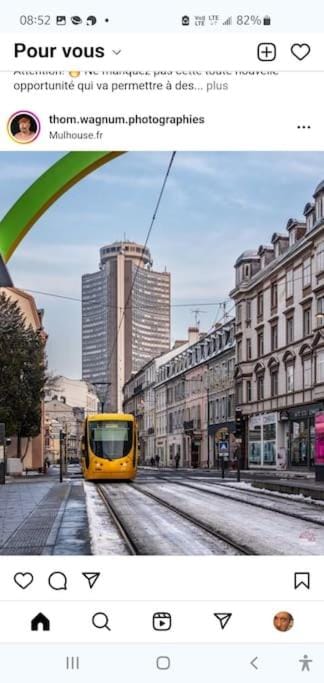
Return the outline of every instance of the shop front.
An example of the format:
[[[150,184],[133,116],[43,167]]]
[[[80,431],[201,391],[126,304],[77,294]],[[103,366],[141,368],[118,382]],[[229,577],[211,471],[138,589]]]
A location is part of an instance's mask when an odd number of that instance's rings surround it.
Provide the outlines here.
[[[208,431],[210,462],[212,468],[222,468],[222,461],[226,467],[233,459],[236,442],[234,434],[235,430],[235,421],[209,425]]]
[[[324,408],[324,403],[317,403],[286,410],[281,413],[281,420],[286,420],[288,425],[287,438],[288,466],[292,469],[313,469],[315,462],[315,418],[317,414],[323,412]]]
[[[193,420],[189,421],[185,421],[183,427],[184,425],[184,434],[190,437],[190,458],[189,465],[193,468],[197,468],[201,466],[201,456],[202,438],[202,434],[200,430],[194,429],[194,424]]]
[[[257,415],[249,418],[248,429],[248,466],[251,468],[261,468],[276,467],[278,463],[278,413],[266,413]]]

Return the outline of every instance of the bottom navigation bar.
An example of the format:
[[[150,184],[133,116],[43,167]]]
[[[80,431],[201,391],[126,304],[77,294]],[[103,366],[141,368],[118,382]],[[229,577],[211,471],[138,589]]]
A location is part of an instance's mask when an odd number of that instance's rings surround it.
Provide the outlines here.
[[[307,672],[309,681],[322,683],[324,664],[324,650],[322,645],[276,645],[263,646],[225,645],[221,646],[203,645],[171,645],[167,646],[145,645],[68,645],[12,646],[0,646],[1,667],[5,678],[16,682],[23,679],[33,680],[33,683],[51,683],[73,679],[79,683],[87,683],[97,675],[102,679],[102,671],[106,672],[106,680],[117,680],[122,683],[131,680],[141,680],[141,683],[151,683],[157,681],[196,683],[198,679],[207,682],[238,680],[242,683],[248,682],[255,676],[264,683],[271,683],[275,680],[295,680],[296,676]]]

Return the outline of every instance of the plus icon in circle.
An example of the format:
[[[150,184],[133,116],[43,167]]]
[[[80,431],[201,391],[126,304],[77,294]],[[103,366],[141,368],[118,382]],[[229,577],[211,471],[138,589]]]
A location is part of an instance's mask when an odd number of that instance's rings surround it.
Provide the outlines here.
[[[273,43],[260,43],[258,46],[258,57],[259,61],[274,61],[276,58],[276,45]]]

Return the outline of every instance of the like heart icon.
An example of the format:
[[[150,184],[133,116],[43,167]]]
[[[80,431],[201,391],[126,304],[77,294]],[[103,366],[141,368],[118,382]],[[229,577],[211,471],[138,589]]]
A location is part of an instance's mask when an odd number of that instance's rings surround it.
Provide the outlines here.
[[[301,61],[307,57],[310,53],[311,49],[310,45],[305,43],[304,44],[300,44],[296,43],[291,46],[291,51],[294,56],[299,60]]]
[[[21,572],[15,574],[14,579],[15,582],[20,588],[25,589],[29,587],[33,581],[34,579],[33,575],[31,573],[27,572],[23,573]]]

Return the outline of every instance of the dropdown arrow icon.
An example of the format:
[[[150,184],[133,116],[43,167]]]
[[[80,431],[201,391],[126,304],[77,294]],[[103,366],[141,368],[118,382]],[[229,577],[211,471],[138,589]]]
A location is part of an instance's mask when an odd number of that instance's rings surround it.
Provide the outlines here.
[[[121,49],[117,50],[112,50],[115,55],[116,55],[120,54],[121,50]]]

